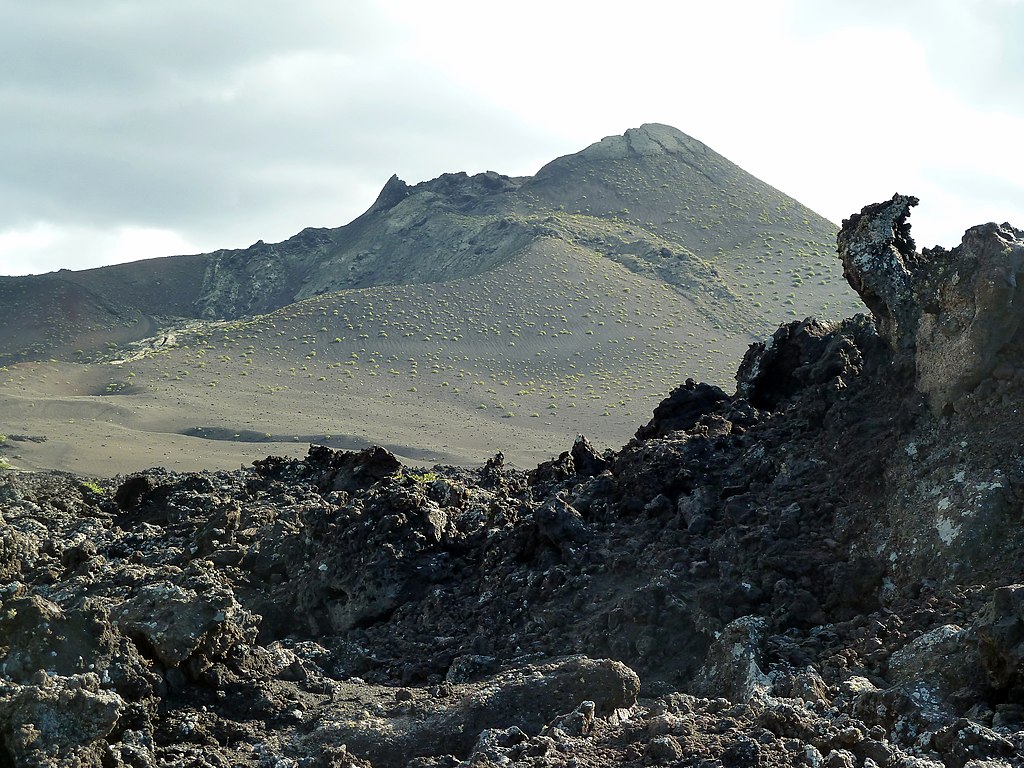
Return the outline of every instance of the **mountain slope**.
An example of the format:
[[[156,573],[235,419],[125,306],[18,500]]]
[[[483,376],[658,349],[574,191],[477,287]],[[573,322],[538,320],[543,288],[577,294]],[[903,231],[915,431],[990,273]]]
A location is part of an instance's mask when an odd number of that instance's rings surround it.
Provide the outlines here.
[[[158,327],[171,318],[233,319],[272,311],[298,300],[350,288],[455,280],[484,273],[512,259],[540,237],[554,237],[585,246],[636,271],[653,274],[715,315],[737,314],[748,330],[767,331],[783,316],[849,308],[855,299],[842,282],[833,258],[835,226],[674,128],[649,124],[547,164],[534,178],[514,179],[491,172],[476,175],[450,174],[410,187],[395,177],[387,183],[373,206],[350,224],[334,229],[306,229],[284,242],[186,257],[171,257],[84,271],[0,279],[0,300],[19,309],[0,326],[0,362],[51,357],[68,358],[71,351],[101,349],[95,338],[107,329],[121,340],[127,323],[148,315]],[[87,327],[77,334],[76,305],[67,307],[60,297],[68,290],[84,292],[97,307]],[[32,313],[48,318],[50,333],[34,333],[19,317]],[[146,335],[144,322],[135,329],[136,339]]]
[[[379,286],[314,297],[259,317],[217,324],[193,323],[174,332],[166,343],[138,349],[115,364],[15,366],[0,383],[0,407],[12,432],[48,435],[47,443],[26,445],[19,466],[47,466],[42,454],[61,450],[61,467],[87,473],[112,466],[198,468],[195,457],[220,456],[218,465],[229,469],[266,450],[293,451],[312,441],[352,449],[378,441],[410,461],[466,463],[500,451],[520,467],[536,464],[579,430],[605,446],[621,441],[670,388],[696,368],[713,371],[724,385],[728,368],[747,346],[748,336],[729,336],[714,328],[687,300],[659,283],[579,247],[569,251],[560,240],[540,240],[517,259],[481,276],[425,285]],[[104,414],[68,412],[86,401],[102,403]],[[146,435],[145,440],[125,440],[125,434]],[[45,392],[46,409],[34,408]]]
[[[7,432],[47,435],[50,441],[25,446],[21,466],[59,466],[89,473],[178,461],[181,469],[236,465],[252,455],[251,439],[273,442],[283,452],[309,440],[353,447],[384,441],[405,458],[467,462],[499,449],[521,464],[534,463],[579,431],[605,444],[621,443],[639,414],[651,409],[664,392],[689,375],[724,384],[745,347],[783,320],[810,315],[835,316],[859,307],[830,251],[835,227],[674,128],[649,124],[554,161],[532,178],[451,174],[412,186],[392,177],[367,212],[343,228],[305,230],[282,243],[91,270],[0,281],[0,293],[18,307],[0,328],[0,363],[19,363],[0,379],[0,412],[8,419]],[[64,412],[83,411],[56,424],[34,404],[44,401]]]
[[[835,261],[835,225],[781,192],[755,178],[697,140],[665,125],[647,125],[601,141],[577,154],[557,159],[540,170],[523,188],[524,194],[537,196],[539,203],[592,219],[620,222],[649,242],[662,240],[675,246],[675,254],[616,245],[608,255],[632,260],[633,268],[650,270],[682,292],[698,293],[718,286],[716,315],[736,309],[747,323],[758,323],[763,316],[787,315],[786,308],[798,307],[793,314],[820,312],[835,300],[849,306],[852,299]],[[762,329],[771,331],[774,320]],[[702,264],[693,264],[697,254]]]

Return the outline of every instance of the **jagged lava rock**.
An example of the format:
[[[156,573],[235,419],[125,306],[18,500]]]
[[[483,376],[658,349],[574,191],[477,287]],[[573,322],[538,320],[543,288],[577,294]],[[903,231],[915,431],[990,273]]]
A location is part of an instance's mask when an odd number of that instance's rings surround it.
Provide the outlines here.
[[[957,397],[974,388],[993,371],[999,354],[1017,339],[1024,313],[1024,232],[1009,225],[984,224],[967,230],[960,245],[950,251],[939,247],[916,254],[908,220],[910,208],[918,203],[917,198],[896,194],[889,202],[870,205],[844,222],[837,241],[846,276],[876,317],[879,332],[896,349],[914,355],[919,390],[928,394],[936,411],[951,407]]]
[[[1018,423],[1024,384],[1012,365],[1020,346],[1011,322],[980,343],[969,322],[953,334],[954,360],[942,357],[928,330],[935,317],[990,312],[1010,295],[988,287],[981,274],[1011,280],[1020,236],[1010,227],[977,228],[952,252],[913,254],[906,217],[911,198],[899,198],[863,212],[841,240],[850,273],[878,317],[789,323],[747,351],[734,394],[688,381],[659,407],[650,425],[620,450],[599,455],[585,440],[529,474],[505,465],[499,454],[484,467],[408,471],[382,448],[352,454],[314,446],[304,460],[269,458],[235,472],[178,475],[157,469],[122,479],[101,495],[68,476],[0,473],[4,584],[0,584],[0,763],[112,765],[403,766],[576,764],[583,767],[649,764],[867,766],[1012,765],[1024,751],[1020,576],[1024,566],[1024,460]],[[65,700],[82,719],[77,729],[54,712]],[[952,386],[935,388],[928,372],[942,369]]]

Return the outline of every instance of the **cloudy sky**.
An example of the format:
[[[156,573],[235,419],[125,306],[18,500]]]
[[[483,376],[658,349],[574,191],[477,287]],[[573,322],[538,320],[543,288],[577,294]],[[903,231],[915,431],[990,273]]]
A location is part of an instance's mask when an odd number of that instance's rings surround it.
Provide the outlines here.
[[[514,4],[461,0],[132,0],[0,0],[0,274],[25,274],[282,240],[306,226],[340,226],[364,211],[393,172],[412,184],[454,170],[531,174],[548,160],[645,122],[666,122],[696,137],[751,172],[837,222],[870,202],[904,191],[923,199],[912,220],[918,245],[955,245],[968,225],[993,220],[1024,224],[1024,0],[630,0],[520,0]]]

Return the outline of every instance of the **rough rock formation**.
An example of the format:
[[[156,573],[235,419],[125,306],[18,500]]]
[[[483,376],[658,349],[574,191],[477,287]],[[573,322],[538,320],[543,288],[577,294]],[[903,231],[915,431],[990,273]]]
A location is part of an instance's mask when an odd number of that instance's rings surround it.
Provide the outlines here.
[[[911,199],[897,197],[846,222],[840,244],[847,271],[876,314],[840,322],[796,321],[750,349],[737,375],[736,394],[689,381],[672,393],[626,447],[600,456],[581,436],[570,451],[528,474],[507,468],[499,455],[478,469],[407,470],[380,448],[349,454],[313,446],[304,460],[268,458],[235,473],[179,474],[155,470],[94,485],[68,475],[4,473],[0,480],[0,766],[463,766],[622,765],[989,768],[1024,765],[1024,456],[1018,426],[1024,383],[1007,364],[1019,343],[1012,319],[988,330],[963,321],[945,352],[933,334],[944,318],[1006,313],[1009,281],[1020,253],[1020,233],[1008,227],[974,227],[957,250],[911,254],[906,215]]]
[[[1024,308],[1024,233],[1005,223],[999,227],[993,223],[973,227],[965,233],[962,243],[951,251],[939,247],[916,254],[907,219],[911,208],[918,203],[917,198],[896,194],[889,202],[868,206],[845,222],[837,240],[845,275],[875,316],[880,334],[897,350],[913,353],[919,390],[929,395],[935,410],[949,409],[957,398],[973,389],[993,372],[1001,355],[1012,369],[1019,334]]]

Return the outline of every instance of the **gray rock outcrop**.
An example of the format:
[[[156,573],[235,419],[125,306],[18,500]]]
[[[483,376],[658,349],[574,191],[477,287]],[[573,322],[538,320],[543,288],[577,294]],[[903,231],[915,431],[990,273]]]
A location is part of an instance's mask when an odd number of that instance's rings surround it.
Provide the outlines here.
[[[941,412],[992,373],[1002,352],[1018,339],[1024,312],[1024,233],[1007,224],[983,224],[967,230],[960,245],[948,251],[940,247],[916,252],[908,220],[910,208],[919,202],[915,197],[896,194],[890,201],[867,206],[845,222],[837,240],[845,276],[875,316],[879,333],[896,350],[914,356],[918,390],[929,395],[934,410]]]

